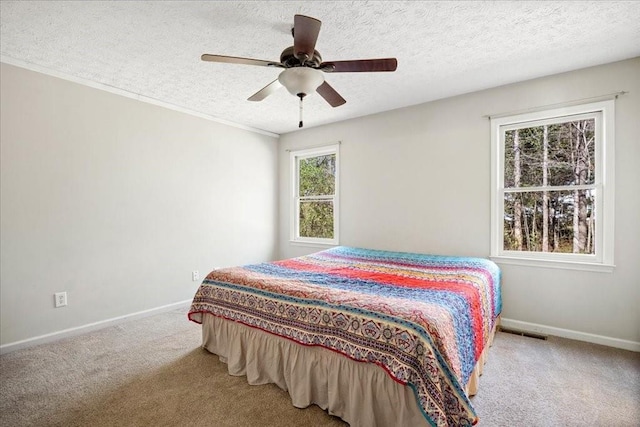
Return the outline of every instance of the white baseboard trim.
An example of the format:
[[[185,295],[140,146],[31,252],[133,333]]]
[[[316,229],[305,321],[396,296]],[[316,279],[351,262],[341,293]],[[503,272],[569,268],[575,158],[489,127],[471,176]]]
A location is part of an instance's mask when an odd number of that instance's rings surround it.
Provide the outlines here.
[[[613,347],[632,351],[636,352],[640,352],[640,342],[620,339],[582,332],[526,322],[505,318],[501,318],[500,324],[506,328],[511,328],[526,332],[531,332],[539,334],[544,334],[593,343]]]
[[[183,307],[188,307],[192,300],[183,301],[133,313],[92,323],[51,333],[19,341],[2,345],[0,347],[0,354],[4,354],[34,346],[52,342],[66,338],[81,335],[89,332],[124,323],[130,321],[174,310]]]

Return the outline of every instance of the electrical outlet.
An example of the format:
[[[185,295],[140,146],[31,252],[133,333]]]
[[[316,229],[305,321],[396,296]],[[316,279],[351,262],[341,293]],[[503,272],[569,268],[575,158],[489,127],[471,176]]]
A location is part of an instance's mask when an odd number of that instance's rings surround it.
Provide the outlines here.
[[[198,281],[199,279],[199,271],[195,270],[197,271],[192,271],[192,281]]]
[[[67,306],[67,293],[65,292],[54,293],[54,300],[55,308],[57,308]]]

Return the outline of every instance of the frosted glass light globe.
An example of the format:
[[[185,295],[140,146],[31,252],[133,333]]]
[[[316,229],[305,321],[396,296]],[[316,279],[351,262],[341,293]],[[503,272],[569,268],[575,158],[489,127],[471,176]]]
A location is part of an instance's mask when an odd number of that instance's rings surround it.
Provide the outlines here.
[[[322,71],[307,67],[294,67],[285,70],[279,75],[278,80],[292,95],[299,96],[299,94],[307,95],[316,91],[316,90],[324,81],[324,77]]]

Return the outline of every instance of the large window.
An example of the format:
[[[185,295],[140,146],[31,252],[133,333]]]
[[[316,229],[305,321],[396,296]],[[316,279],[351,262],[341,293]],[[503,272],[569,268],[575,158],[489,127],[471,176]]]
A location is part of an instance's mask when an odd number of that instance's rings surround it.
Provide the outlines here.
[[[613,100],[596,103],[491,119],[492,139],[492,256],[508,262],[582,269],[610,270],[613,265],[613,190],[614,172],[613,129],[614,107]]]
[[[335,245],[338,244],[338,177],[339,153],[338,144],[319,148],[295,151],[290,152],[292,182],[291,237],[292,241]]]

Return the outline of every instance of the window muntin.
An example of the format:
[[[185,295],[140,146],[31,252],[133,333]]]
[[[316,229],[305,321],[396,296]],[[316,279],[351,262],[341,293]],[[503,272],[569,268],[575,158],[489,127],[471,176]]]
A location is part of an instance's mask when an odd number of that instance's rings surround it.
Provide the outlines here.
[[[519,260],[554,261],[566,263],[587,263],[613,266],[613,100],[598,103],[495,119],[491,119],[492,135],[492,256]]]
[[[325,147],[291,152],[292,181],[292,218],[291,237],[292,241],[300,242],[326,244],[338,244],[338,229],[337,225],[338,211],[338,145],[333,145]]]

